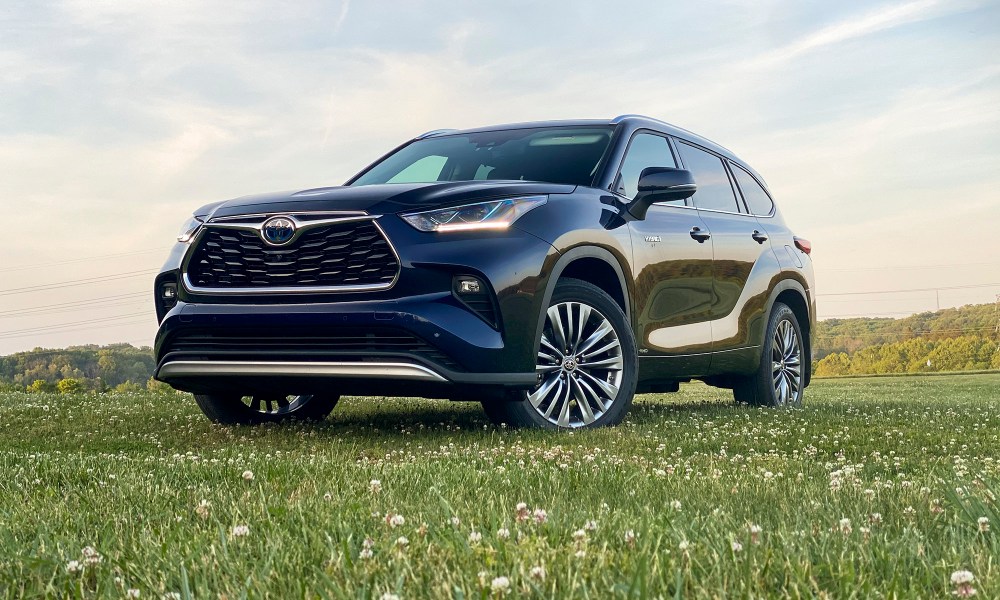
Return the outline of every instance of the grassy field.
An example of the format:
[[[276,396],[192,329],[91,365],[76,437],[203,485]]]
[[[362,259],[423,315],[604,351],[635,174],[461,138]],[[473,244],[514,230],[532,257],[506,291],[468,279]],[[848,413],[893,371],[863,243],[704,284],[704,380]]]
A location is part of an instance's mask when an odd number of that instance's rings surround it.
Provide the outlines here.
[[[685,385],[679,394],[641,396],[623,427],[575,434],[509,431],[488,426],[477,405],[412,400],[347,398],[325,424],[226,429],[208,425],[189,398],[134,394],[94,396],[0,395],[0,592],[8,597],[69,597],[214,598],[551,597],[716,597],[943,598],[970,588],[951,583],[954,571],[969,570],[980,598],[1000,598],[1000,508],[1000,375],[819,380],[808,390],[805,409],[780,411],[734,406],[727,392],[699,385]]]

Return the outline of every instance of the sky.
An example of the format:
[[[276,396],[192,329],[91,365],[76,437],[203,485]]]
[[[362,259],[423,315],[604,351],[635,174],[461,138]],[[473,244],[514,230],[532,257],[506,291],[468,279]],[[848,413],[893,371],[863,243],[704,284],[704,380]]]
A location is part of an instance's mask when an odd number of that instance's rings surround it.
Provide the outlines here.
[[[803,2],[792,0],[709,2],[562,2],[354,1],[239,2],[74,0],[63,2],[7,0],[0,5],[0,203],[4,224],[0,244],[0,354],[33,348],[122,341],[148,346],[156,330],[150,286],[181,224],[199,205],[252,193],[339,184],[383,152],[423,131],[545,119],[611,117],[626,113],[645,114],[697,132],[731,149],[763,175],[794,232],[813,241],[820,317],[873,315],[895,317],[935,308],[996,301],[1000,290],[1000,1]]]

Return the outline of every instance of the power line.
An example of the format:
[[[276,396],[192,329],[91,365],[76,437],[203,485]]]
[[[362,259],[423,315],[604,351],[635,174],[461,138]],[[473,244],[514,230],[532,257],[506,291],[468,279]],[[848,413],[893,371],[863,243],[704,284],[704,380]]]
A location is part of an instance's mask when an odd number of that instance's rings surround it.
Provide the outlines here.
[[[54,266],[84,262],[107,259],[134,256],[142,254],[147,254],[155,252],[165,252],[171,248],[157,248],[155,249],[150,249],[111,254],[107,254],[83,258],[79,258],[43,263],[38,263],[0,269],[0,272],[9,272],[25,270],[44,267]]]
[[[968,289],[981,288],[1000,287],[1000,283],[990,283],[986,284],[977,284],[939,287],[906,289],[869,291],[846,292],[817,294],[817,297],[826,296],[842,296],[865,295],[916,292],[930,292],[947,290]]]
[[[0,311],[0,317],[16,316],[39,313],[47,313],[51,308],[53,312],[80,307],[84,307],[95,304],[111,303],[120,300],[124,300],[136,298],[147,298],[152,299],[152,295],[148,292],[138,292],[134,293],[112,296],[45,305],[41,305],[28,308]]]
[[[0,296],[19,294],[58,289],[108,281],[124,279],[148,275],[156,272],[156,270],[141,270],[112,275],[94,277],[57,283],[43,284],[18,288],[13,288],[5,290],[0,290]]]
[[[151,315],[147,312],[139,312],[130,314],[84,320],[22,329],[0,332],[0,339],[10,337],[15,334],[25,334],[44,331],[57,330],[67,327],[115,321],[136,317],[150,317]]]
[[[996,261],[990,262],[967,263],[949,264],[923,265],[898,266],[894,267],[863,267],[833,269],[822,268],[822,272],[857,272],[880,271],[917,270],[928,269],[951,268],[956,268],[986,266],[996,266],[1000,267],[1000,263]]]
[[[28,337],[35,337],[60,333],[67,333],[83,331],[95,329],[101,329],[134,325],[149,321],[145,318],[131,321],[127,321],[119,323],[103,324],[99,324],[79,327],[62,330],[19,334],[6,336],[0,336],[0,339],[10,339]]]

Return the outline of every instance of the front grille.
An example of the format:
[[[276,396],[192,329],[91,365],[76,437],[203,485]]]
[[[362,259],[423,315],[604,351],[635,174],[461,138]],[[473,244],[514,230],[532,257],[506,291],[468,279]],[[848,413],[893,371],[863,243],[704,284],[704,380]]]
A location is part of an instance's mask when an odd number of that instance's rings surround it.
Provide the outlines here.
[[[458,369],[457,365],[438,349],[420,338],[403,330],[394,328],[359,328],[322,326],[298,329],[278,328],[193,328],[181,330],[165,343],[160,352],[161,358],[173,353],[178,358],[205,360],[272,360],[311,361],[329,359],[366,361],[389,357],[418,357],[453,370]]]
[[[187,266],[188,279],[193,286],[201,288],[245,288],[348,287],[389,287],[399,271],[399,263],[386,238],[370,219],[313,226],[303,231],[296,240],[285,246],[276,247],[265,244],[256,230],[213,227],[209,224],[198,240]]]

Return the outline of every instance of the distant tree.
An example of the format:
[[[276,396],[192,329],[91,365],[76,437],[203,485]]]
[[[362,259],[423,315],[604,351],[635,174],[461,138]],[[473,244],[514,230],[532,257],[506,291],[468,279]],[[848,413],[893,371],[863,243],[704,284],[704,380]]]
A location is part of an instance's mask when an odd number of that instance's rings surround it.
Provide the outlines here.
[[[56,385],[57,390],[62,394],[77,394],[85,391],[85,385],[81,380],[73,378],[67,378],[59,381]]]
[[[37,379],[27,386],[27,391],[33,393],[44,393],[56,391],[56,385],[43,379]]]
[[[129,381],[127,381],[117,385],[113,388],[114,392],[121,393],[138,393],[144,390],[143,386],[136,383]]]

